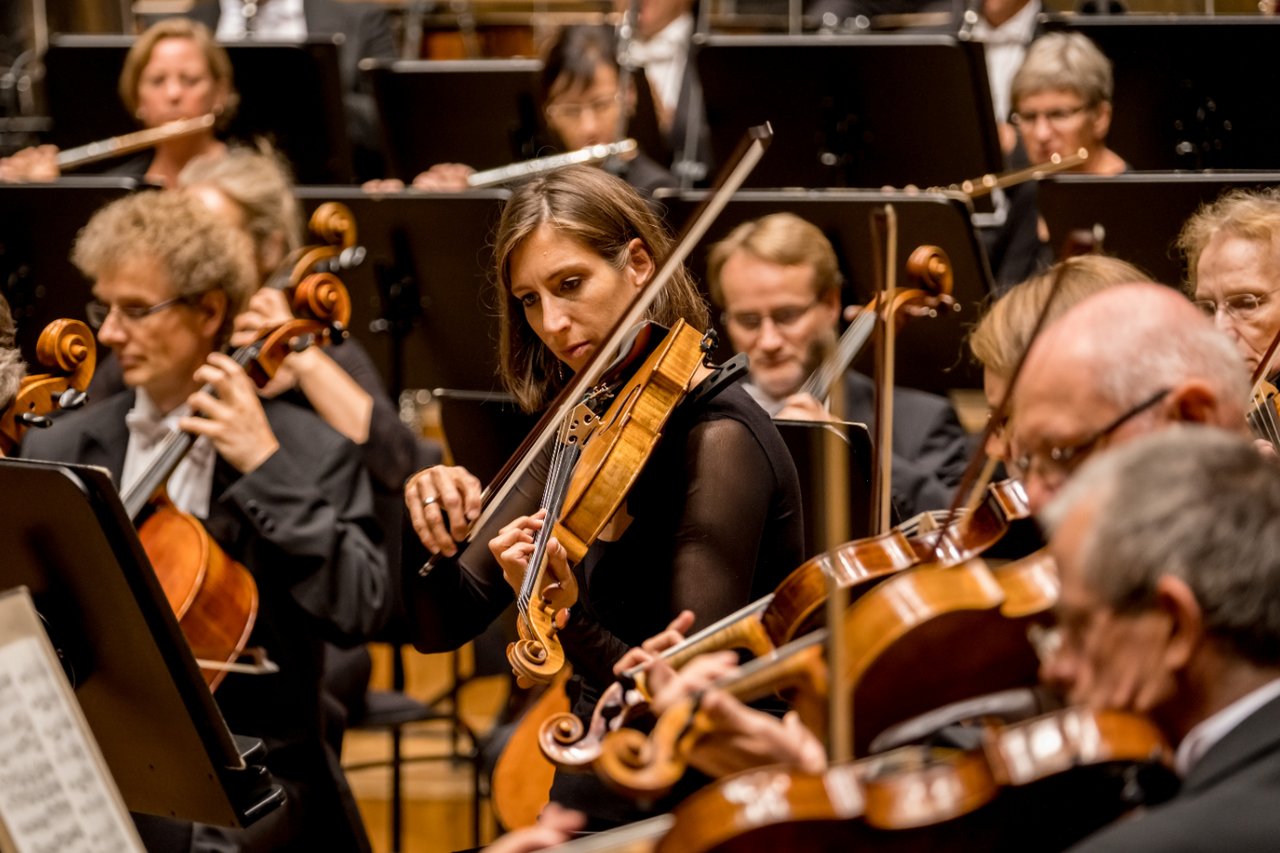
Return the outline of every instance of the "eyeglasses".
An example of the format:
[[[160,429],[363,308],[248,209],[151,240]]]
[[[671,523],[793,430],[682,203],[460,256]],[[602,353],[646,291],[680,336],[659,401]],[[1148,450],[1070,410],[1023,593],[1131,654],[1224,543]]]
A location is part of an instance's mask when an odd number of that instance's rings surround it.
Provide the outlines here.
[[[1267,301],[1267,297],[1275,293],[1280,289],[1274,289],[1260,294],[1250,293],[1244,293],[1229,295],[1219,302],[1211,299],[1199,299],[1192,301],[1195,306],[1211,319],[1216,317],[1220,309],[1233,318],[1241,320],[1246,319],[1255,312]]]
[[[139,322],[149,316],[179,304],[189,303],[189,296],[177,296],[152,305],[129,305],[109,304],[96,299],[88,302],[84,308],[89,325],[96,329],[100,328],[113,311],[117,313],[120,320],[125,323],[131,324]]]
[[[1060,129],[1068,124],[1076,116],[1089,108],[1085,105],[1080,105],[1073,107],[1042,111],[1025,111],[1011,113],[1010,122],[1014,125],[1019,127],[1023,126],[1032,127],[1043,117],[1055,129]]]
[[[819,303],[819,298],[803,306],[784,306],[763,314],[756,312],[723,312],[720,318],[723,325],[734,325],[745,331],[754,332],[760,330],[766,319],[770,320],[777,328],[785,328],[794,325]]]
[[[1014,458],[1009,464],[1010,473],[1018,480],[1025,480],[1033,471],[1049,486],[1061,485],[1100,443],[1131,420],[1159,403],[1172,391],[1166,387],[1119,416],[1105,426],[1082,441],[1063,447],[1051,447],[1045,452],[1024,453]]]
[[[587,102],[551,103],[547,104],[544,110],[547,116],[558,120],[577,121],[588,111],[595,116],[601,116],[617,105],[619,98],[617,92],[609,95],[600,97]]]

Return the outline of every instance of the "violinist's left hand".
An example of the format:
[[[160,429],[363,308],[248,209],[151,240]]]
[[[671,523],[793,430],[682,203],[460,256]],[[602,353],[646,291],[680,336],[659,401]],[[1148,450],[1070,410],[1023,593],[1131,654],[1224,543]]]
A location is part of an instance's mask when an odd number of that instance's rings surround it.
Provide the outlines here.
[[[539,816],[538,822],[534,825],[509,832],[484,849],[484,853],[528,853],[553,847],[568,841],[573,833],[585,827],[585,817],[582,813],[566,809],[550,801]]]
[[[257,388],[245,372],[232,358],[215,351],[194,374],[195,381],[212,386],[217,397],[200,389],[187,399],[194,413],[179,420],[179,428],[198,436],[208,436],[219,454],[240,473],[247,474],[261,466],[279,447],[257,394]]]
[[[521,516],[502,528],[489,543],[490,550],[501,567],[506,581],[516,592],[520,590],[534,547],[534,538],[545,523],[547,513],[544,508],[532,516]],[[555,610],[557,624],[562,625],[567,616],[567,609],[577,602],[578,594],[577,582],[569,566],[565,550],[553,536],[549,539],[546,551],[548,568],[552,581],[543,592],[547,604]]]

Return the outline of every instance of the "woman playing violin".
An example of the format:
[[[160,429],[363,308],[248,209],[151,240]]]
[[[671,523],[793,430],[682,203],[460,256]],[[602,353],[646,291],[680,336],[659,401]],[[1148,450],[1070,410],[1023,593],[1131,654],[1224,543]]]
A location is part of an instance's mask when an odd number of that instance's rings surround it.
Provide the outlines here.
[[[611,668],[627,650],[659,632],[686,608],[704,625],[767,593],[802,557],[800,505],[796,473],[771,421],[735,384],[712,398],[678,408],[618,513],[579,565],[569,566],[558,543],[549,549],[551,570],[565,587],[576,582],[579,597],[558,635],[575,672],[575,710],[587,716],[600,689],[612,680]],[[591,167],[572,167],[535,180],[518,189],[503,212],[496,239],[496,277],[499,289],[500,369],[504,384],[528,411],[543,407],[594,356],[633,296],[652,279],[672,244],[641,196],[618,179]],[[481,632],[512,600],[512,588],[524,575],[533,535],[545,521],[535,512],[547,465],[543,462],[495,517],[460,553],[458,547],[481,510],[481,484],[462,468],[435,467],[419,473],[406,486],[406,502],[419,538],[431,551],[453,558],[437,562],[424,578],[413,570],[405,581],[418,647],[426,652],[455,648]],[[649,313],[652,320],[668,325],[682,318],[705,329],[708,312],[683,269],[671,279]],[[590,777],[558,779],[552,798],[593,812],[598,819],[618,819]]]
[[[222,154],[226,147],[215,135],[215,127],[224,127],[234,113],[239,97],[233,86],[231,62],[225,50],[215,42],[208,29],[201,24],[178,18],[161,20],[139,36],[127,54],[119,81],[119,91],[123,105],[144,128],[155,128],[172,121],[214,114],[216,126],[188,135],[169,139],[111,170],[111,174],[138,176],[167,187],[176,186],[178,175],[185,165],[197,156]],[[57,148],[51,144],[23,150],[0,161],[0,181],[46,181],[58,178]]]

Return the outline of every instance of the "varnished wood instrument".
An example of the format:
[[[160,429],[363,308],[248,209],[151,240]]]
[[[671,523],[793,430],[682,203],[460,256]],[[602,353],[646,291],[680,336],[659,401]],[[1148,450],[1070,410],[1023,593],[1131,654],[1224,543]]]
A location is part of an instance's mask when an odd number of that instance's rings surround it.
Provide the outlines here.
[[[27,376],[21,381],[18,392],[6,410],[0,414],[0,456],[10,454],[20,441],[24,431],[31,427],[48,427],[52,422],[47,416],[56,409],[73,409],[82,405],[96,366],[96,346],[93,333],[85,323],[79,320],[59,319],[48,325],[37,340],[36,357],[39,363],[50,368],[52,372]]]
[[[68,171],[83,165],[153,147],[166,141],[203,132],[213,128],[216,118],[212,113],[192,118],[176,120],[162,125],[133,132],[60,151],[56,157],[60,171]]]

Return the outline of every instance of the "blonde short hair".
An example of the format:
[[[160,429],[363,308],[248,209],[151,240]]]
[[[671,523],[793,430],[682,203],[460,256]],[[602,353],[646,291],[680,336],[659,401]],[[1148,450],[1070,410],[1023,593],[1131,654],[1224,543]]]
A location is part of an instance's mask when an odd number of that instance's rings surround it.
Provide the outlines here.
[[[221,129],[225,128],[235,113],[240,98],[235,88],[231,62],[226,50],[217,43],[209,29],[201,23],[180,17],[161,19],[137,37],[126,56],[118,82],[118,92],[122,102],[130,115],[136,115],[138,108],[138,90],[142,74],[156,45],[164,39],[183,38],[192,40],[203,54],[215,85],[225,86],[227,95],[216,125]]]
[[[1217,234],[1222,233],[1268,244],[1274,249],[1280,236],[1280,190],[1271,188],[1258,190],[1234,189],[1226,192],[1213,202],[1201,206],[1185,223],[1177,239],[1177,247],[1186,258],[1188,290],[1194,293],[1198,263],[1205,248]]]
[[[1048,323],[1091,295],[1118,284],[1150,281],[1149,277],[1127,261],[1100,255],[1087,255],[1069,258],[1046,271],[1012,288],[991,305],[970,334],[969,343],[974,357],[984,368],[1007,380],[1027,349],[1033,330],[1061,270],[1061,282],[1046,319]]]
[[[223,222],[196,200],[180,192],[146,191],[123,197],[96,212],[77,237],[72,253],[72,261],[87,278],[99,279],[142,257],[157,261],[181,297],[193,298],[217,290],[226,294],[228,311],[216,342],[219,346],[229,338],[234,317],[244,308],[258,284],[247,237]]]
[[[815,296],[821,297],[841,287],[842,279],[833,247],[822,231],[811,223],[791,213],[777,213],[741,224],[732,230],[728,236],[712,246],[709,253],[707,274],[712,301],[719,307],[725,307],[720,275],[724,265],[735,252],[742,250],[762,260],[784,266],[808,265],[814,270],[813,283]]]
[[[1022,98],[1048,90],[1069,90],[1078,93],[1090,107],[1111,102],[1113,95],[1113,82],[1112,63],[1091,40],[1079,33],[1054,32],[1044,35],[1032,43],[1021,66],[1015,74],[1011,86],[1011,103],[1015,112]]]

